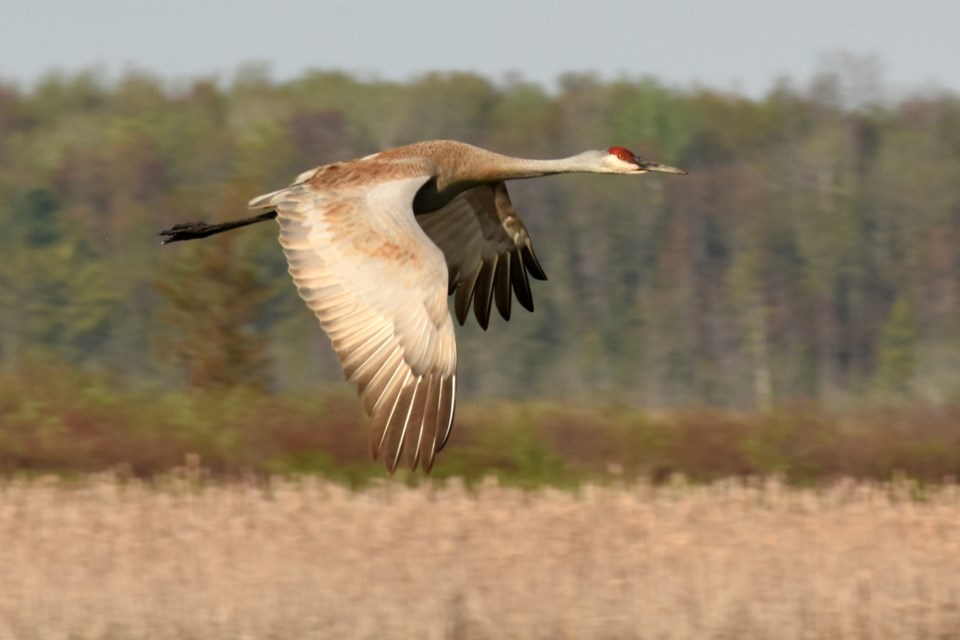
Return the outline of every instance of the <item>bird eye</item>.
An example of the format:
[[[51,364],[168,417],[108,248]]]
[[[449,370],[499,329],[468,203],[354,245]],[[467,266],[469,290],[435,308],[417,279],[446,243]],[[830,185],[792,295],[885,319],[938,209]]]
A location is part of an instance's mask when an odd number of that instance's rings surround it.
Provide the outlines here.
[[[611,147],[608,151],[613,155],[614,155],[620,160],[629,162],[632,161],[633,155],[630,151],[622,147]]]

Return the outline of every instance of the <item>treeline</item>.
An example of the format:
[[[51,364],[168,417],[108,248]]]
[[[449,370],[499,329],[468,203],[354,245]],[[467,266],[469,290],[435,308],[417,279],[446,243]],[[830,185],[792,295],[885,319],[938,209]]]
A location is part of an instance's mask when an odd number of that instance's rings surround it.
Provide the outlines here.
[[[177,222],[242,216],[249,197],[281,186],[310,166],[427,138],[454,138],[520,157],[552,157],[618,144],[691,172],[686,178],[566,176],[512,184],[513,201],[529,228],[550,281],[533,285],[537,313],[518,312],[508,325],[495,319],[487,336],[472,322],[459,331],[462,398],[587,397],[650,407],[713,405],[731,408],[769,407],[799,397],[840,406],[855,401],[954,400],[960,388],[960,97],[947,94],[914,95],[892,103],[858,100],[847,77],[826,74],[802,89],[784,83],[759,101],[707,90],[670,88],[652,79],[601,82],[589,75],[565,75],[554,94],[524,82],[495,83],[470,74],[434,74],[400,84],[319,71],[282,84],[248,68],[230,82],[170,82],[136,73],[108,83],[94,73],[49,77],[30,90],[0,84],[0,367],[12,370],[26,362],[55,361],[116,376],[118,386],[167,392],[188,387],[305,392],[341,378],[322,334],[287,278],[274,227],[264,225],[197,243],[160,247],[156,232]]]

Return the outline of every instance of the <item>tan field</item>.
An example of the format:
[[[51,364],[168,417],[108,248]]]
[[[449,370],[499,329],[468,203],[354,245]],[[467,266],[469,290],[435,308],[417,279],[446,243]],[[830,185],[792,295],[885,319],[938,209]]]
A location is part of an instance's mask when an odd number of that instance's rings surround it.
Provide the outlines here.
[[[875,485],[842,482],[821,490],[787,489],[776,483],[614,488],[586,487],[575,494],[549,490],[524,492],[488,483],[472,491],[455,484],[408,487],[396,481],[356,492],[319,480],[221,484],[180,477],[153,484],[110,479],[6,481],[0,490],[0,639],[331,638],[876,638],[960,638],[960,490],[950,485],[921,493],[909,484]]]

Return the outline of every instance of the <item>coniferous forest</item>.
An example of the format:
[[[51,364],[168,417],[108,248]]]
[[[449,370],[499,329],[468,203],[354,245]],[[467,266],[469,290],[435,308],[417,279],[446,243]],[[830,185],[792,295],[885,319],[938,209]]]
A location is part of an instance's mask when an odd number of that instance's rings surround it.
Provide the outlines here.
[[[561,176],[511,183],[512,196],[550,281],[534,283],[535,314],[517,308],[509,324],[495,317],[486,333],[472,320],[458,330],[461,399],[467,421],[483,422],[484,406],[561,402],[583,407],[693,422],[685,410],[717,411],[720,422],[756,413],[774,425],[834,422],[833,437],[843,431],[841,415],[866,411],[954,411],[960,388],[960,96],[935,91],[882,99],[852,73],[826,73],[800,85],[784,80],[759,100],[705,89],[671,87],[651,78],[602,81],[586,73],[562,76],[555,91],[515,79],[496,82],[471,74],[433,74],[399,84],[322,71],[277,83],[256,67],[246,67],[229,80],[169,80],[135,72],[110,82],[96,73],[49,76],[30,89],[0,84],[0,372],[1,459],[7,466],[70,466],[57,434],[99,434],[115,421],[128,432],[116,458],[139,456],[168,420],[181,421],[166,434],[215,459],[244,439],[229,427],[251,415],[236,408],[255,403],[267,421],[274,403],[296,413],[292,399],[323,395],[344,421],[363,425],[326,339],[295,293],[271,223],[195,242],[161,246],[156,232],[178,222],[240,218],[250,197],[281,187],[306,168],[428,138],[451,138],[522,157],[557,157],[616,144],[689,171],[688,177]],[[305,425],[330,412],[318,409],[315,416],[284,420],[289,450],[318,447]],[[185,408],[199,393],[223,409],[212,424]],[[928,452],[938,472],[960,472],[960,463]],[[960,438],[940,413],[936,427],[952,443]],[[262,441],[244,440],[252,450],[270,450]]]

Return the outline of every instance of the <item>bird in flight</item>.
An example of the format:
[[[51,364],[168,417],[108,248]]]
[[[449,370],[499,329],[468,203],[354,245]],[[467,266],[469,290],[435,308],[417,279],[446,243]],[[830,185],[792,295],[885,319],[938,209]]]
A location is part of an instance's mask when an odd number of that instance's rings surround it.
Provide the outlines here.
[[[685,174],[683,170],[641,158],[624,147],[587,151],[564,159],[538,160],[509,157],[456,141],[436,140],[406,145],[357,159],[329,164],[304,172],[289,187],[253,198],[248,205],[258,215],[221,224],[183,223],[160,232],[165,243],[199,238],[274,218],[280,225],[279,239],[300,296],[314,313],[332,343],[347,380],[356,383],[365,412],[371,417],[370,448],[374,460],[381,456],[390,475],[403,463],[414,471],[419,462],[428,473],[451,433],[456,395],[457,357],[453,324],[446,298],[454,296],[454,314],[462,326],[472,310],[479,324],[486,330],[493,304],[505,320],[510,318],[512,297],[531,312],[534,308],[529,279],[547,280],[526,229],[512,205],[504,181],[567,173],[590,173],[640,175],[650,172]]]

